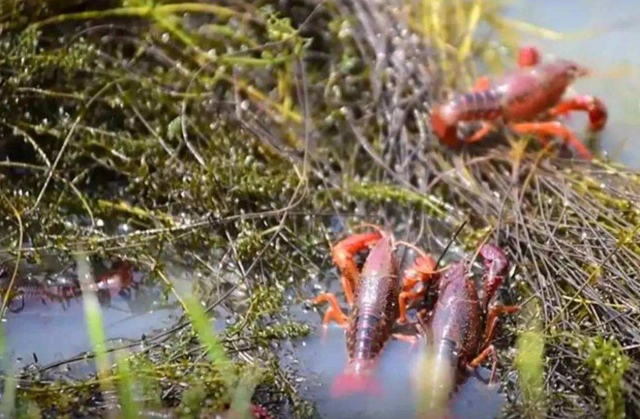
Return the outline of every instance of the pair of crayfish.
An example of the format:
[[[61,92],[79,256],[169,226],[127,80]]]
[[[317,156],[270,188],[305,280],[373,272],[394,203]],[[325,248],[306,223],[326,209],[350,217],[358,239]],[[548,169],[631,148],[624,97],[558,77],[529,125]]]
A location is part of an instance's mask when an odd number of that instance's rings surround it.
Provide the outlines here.
[[[374,232],[352,235],[337,243],[332,250],[333,261],[339,267],[341,274],[340,278],[347,302],[351,308],[349,316],[343,313],[334,294],[324,293],[315,298],[314,303],[329,302],[330,306],[324,316],[323,324],[327,325],[332,320],[346,327],[348,363],[344,373],[337,378],[331,390],[333,396],[337,397],[356,392],[380,392],[380,386],[373,378],[374,365],[385,344],[393,334],[395,323],[406,323],[406,308],[421,298],[426,297],[429,283],[436,280],[439,284],[437,301],[433,309],[421,318],[428,338],[442,359],[435,362],[448,363],[454,359],[457,372],[463,372],[468,367],[477,368],[493,351],[492,341],[498,316],[502,312],[513,313],[518,307],[497,305],[493,299],[508,268],[508,262],[502,251],[496,246],[485,244],[479,250],[485,262],[482,298],[479,298],[475,283],[468,275],[464,260],[438,272],[433,258],[419,249],[420,254],[412,265],[401,276],[394,252],[396,247],[404,242],[396,241],[390,233],[379,229]],[[369,253],[361,270],[357,269],[354,254],[368,249]],[[490,380],[493,382],[497,361],[495,356]]]
[[[67,301],[82,294],[78,278],[61,277],[54,280],[46,281],[29,280],[17,279],[13,285],[9,278],[0,279],[0,297],[4,298],[7,293],[7,309],[14,313],[18,313],[25,309],[26,300],[39,300],[45,305],[47,301],[60,302],[64,308]],[[139,285],[133,281],[131,270],[133,265],[128,261],[119,261],[113,269],[98,276],[95,282],[90,284],[89,289],[97,293],[101,301],[108,301],[113,293],[117,293],[125,298],[129,297],[132,289],[136,289]]]
[[[433,131],[439,140],[452,149],[465,142],[475,142],[483,138],[501,122],[505,124],[518,134],[533,134],[543,145],[547,145],[550,137],[561,137],[565,144],[571,144],[582,158],[592,160],[592,153],[566,126],[553,119],[573,111],[581,111],[589,113],[589,131],[596,132],[603,130],[607,120],[608,112],[601,100],[592,96],[582,95],[567,99],[562,99],[568,87],[578,78],[589,74],[587,69],[570,60],[560,59],[544,63],[540,63],[540,53],[533,47],[520,48],[518,60],[519,69],[501,78],[492,85],[486,77],[480,78],[476,83],[472,92],[454,95],[449,101],[431,109],[431,123]],[[482,125],[479,130],[466,140],[459,139],[457,129],[458,123],[481,121]]]

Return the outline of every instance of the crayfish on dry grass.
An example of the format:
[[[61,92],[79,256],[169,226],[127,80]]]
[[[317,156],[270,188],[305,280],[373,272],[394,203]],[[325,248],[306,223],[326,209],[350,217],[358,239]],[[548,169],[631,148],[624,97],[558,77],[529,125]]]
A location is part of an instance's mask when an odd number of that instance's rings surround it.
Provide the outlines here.
[[[476,83],[472,92],[456,94],[445,103],[434,107],[431,112],[431,122],[434,133],[442,143],[452,148],[466,142],[471,143],[482,139],[501,121],[518,134],[532,134],[546,147],[550,138],[555,136],[563,139],[566,144],[571,144],[580,156],[590,161],[593,157],[586,146],[565,126],[554,119],[573,111],[586,111],[589,117],[589,131],[594,132],[601,131],[605,126],[608,115],[607,109],[600,99],[587,95],[580,95],[562,101],[567,88],[579,77],[586,76],[590,72],[584,67],[570,60],[562,59],[541,63],[539,51],[532,47],[520,48],[518,60],[519,69],[504,76],[492,84],[487,77],[481,77]],[[460,122],[481,121],[481,128],[468,139],[459,139],[457,127]]]

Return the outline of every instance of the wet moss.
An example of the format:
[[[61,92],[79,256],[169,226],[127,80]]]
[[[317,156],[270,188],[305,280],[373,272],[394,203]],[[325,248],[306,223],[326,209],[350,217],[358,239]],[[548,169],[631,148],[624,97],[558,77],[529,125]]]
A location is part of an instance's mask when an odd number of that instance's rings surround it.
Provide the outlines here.
[[[602,336],[598,336],[585,342],[583,350],[587,352],[586,363],[590,368],[594,387],[601,401],[603,413],[607,418],[620,418],[627,417],[627,412],[625,399],[626,393],[623,377],[627,373],[630,366],[630,359],[624,352],[619,342],[615,339],[606,339]]]
[[[435,217],[443,217],[447,210],[451,209],[441,198],[433,195],[422,194],[390,185],[378,184],[360,183],[347,186],[347,191],[352,194],[354,199],[359,200],[365,200],[376,203],[393,203],[399,205],[414,205],[421,210],[426,211],[427,215]]]

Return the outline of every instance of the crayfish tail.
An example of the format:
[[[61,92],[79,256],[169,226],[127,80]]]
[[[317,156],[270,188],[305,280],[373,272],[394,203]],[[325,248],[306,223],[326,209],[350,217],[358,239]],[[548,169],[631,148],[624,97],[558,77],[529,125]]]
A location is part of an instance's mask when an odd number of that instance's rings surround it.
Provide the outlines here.
[[[382,385],[371,374],[365,373],[346,372],[336,378],[331,389],[331,396],[335,398],[343,397],[359,393],[364,393],[378,396],[382,395]]]
[[[448,119],[444,114],[446,114],[448,110],[439,107],[432,110],[431,115],[431,127],[438,138],[444,145],[453,149],[457,148],[460,144],[457,134],[457,128],[455,124],[451,124]]]

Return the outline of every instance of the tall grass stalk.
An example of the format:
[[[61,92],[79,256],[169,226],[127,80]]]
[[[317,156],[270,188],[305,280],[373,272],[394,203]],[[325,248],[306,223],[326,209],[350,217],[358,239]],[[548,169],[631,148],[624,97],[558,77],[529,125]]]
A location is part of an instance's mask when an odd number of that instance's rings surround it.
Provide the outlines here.
[[[104,332],[101,308],[97,297],[91,287],[94,282],[92,272],[87,257],[84,253],[80,252],[76,257],[77,270],[82,292],[85,311],[85,316],[87,328],[90,340],[95,356],[98,377],[103,398],[112,393],[113,389],[111,382],[108,378],[110,374],[110,365],[106,349],[106,336]]]
[[[236,380],[236,376],[233,365],[227,356],[224,348],[215,335],[212,329],[212,325],[204,309],[195,296],[190,294],[183,296],[183,301],[187,312],[192,322],[193,327],[200,341],[204,346],[210,360],[216,367],[219,371],[224,382],[231,389]]]
[[[3,365],[5,373],[4,382],[4,390],[2,396],[2,401],[0,405],[0,416],[8,418],[13,416],[15,409],[15,403],[17,383],[13,373],[13,366],[9,357],[9,354],[5,352],[5,339],[4,326],[2,322],[0,322],[0,353],[3,354]]]
[[[240,379],[240,380],[232,395],[232,400],[230,408],[231,413],[237,417],[250,419],[252,416],[249,409],[251,403],[251,399],[259,378],[259,371],[254,368],[250,368]]]
[[[529,327],[518,336],[517,345],[518,352],[515,361],[515,365],[519,373],[519,383],[522,393],[523,402],[526,414],[525,417],[538,418],[545,418],[544,399],[544,337],[542,331],[542,326],[538,311],[527,308],[532,306],[527,306],[520,312],[527,318]]]
[[[182,303],[187,314],[191,320],[194,331],[200,341],[204,346],[208,357],[218,371],[227,389],[233,392],[231,410],[242,417],[248,417],[251,397],[258,378],[257,370],[250,369],[238,380],[234,365],[227,355],[225,349],[213,331],[213,326],[205,310],[196,296],[179,283],[175,283],[165,277],[165,281],[173,284],[175,293]]]
[[[135,399],[134,394],[136,387],[129,359],[125,355],[126,352],[122,351],[118,351],[116,354],[118,381],[118,394],[122,412],[122,417],[126,419],[134,419],[138,418],[139,406]]]

